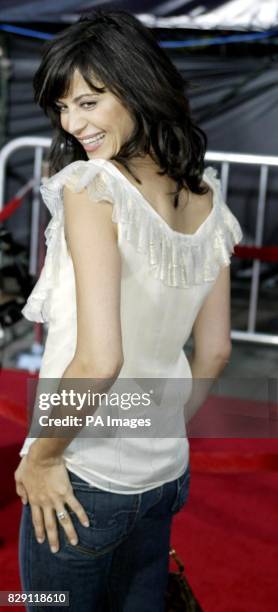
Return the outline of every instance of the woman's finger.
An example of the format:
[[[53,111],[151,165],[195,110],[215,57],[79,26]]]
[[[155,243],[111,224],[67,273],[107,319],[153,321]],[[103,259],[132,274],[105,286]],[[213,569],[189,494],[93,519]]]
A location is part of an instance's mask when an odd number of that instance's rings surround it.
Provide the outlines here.
[[[33,524],[36,538],[39,543],[43,543],[45,539],[45,529],[44,522],[43,513],[40,507],[36,505],[31,505],[32,522]]]
[[[54,509],[50,507],[43,507],[44,517],[44,522],[50,548],[53,553],[58,552],[59,548],[59,541],[56,516]]]
[[[69,514],[66,510],[63,505],[59,505],[56,509],[56,515],[58,520],[60,524],[63,528],[65,532],[68,539],[72,545],[76,545],[78,542],[78,537],[75,530]]]
[[[19,497],[21,497],[21,499],[22,503],[26,505],[28,502],[28,498],[27,493],[23,484],[16,482],[16,492]]]
[[[67,505],[74,511],[78,518],[81,524],[86,527],[89,527],[90,524],[88,516],[85,511],[83,507],[74,495],[73,493],[69,495],[68,496],[66,500]]]

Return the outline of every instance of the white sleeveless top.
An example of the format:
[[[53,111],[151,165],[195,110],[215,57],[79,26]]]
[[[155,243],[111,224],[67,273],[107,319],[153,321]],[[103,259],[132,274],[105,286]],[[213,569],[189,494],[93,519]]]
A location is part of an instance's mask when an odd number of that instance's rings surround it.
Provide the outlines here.
[[[141,379],[184,379],[184,393],[176,393],[176,406],[165,401],[162,410],[174,410],[176,425],[182,433],[175,437],[134,437],[79,439],[78,434],[65,450],[63,454],[67,468],[92,485],[111,492],[127,494],[144,492],[179,477],[186,469],[189,459],[189,449],[184,424],[183,409],[191,391],[192,374],[183,348],[190,335],[196,317],[206,297],[211,290],[221,268],[228,265],[233,248],[243,236],[238,222],[223,200],[220,183],[215,169],[210,167],[205,170],[203,180],[213,189],[213,207],[208,216],[195,233],[189,235],[174,231],[145,199],[138,189],[109,161],[101,159],[74,162],[44,182],[40,192],[52,216],[45,232],[47,249],[44,265],[39,278],[22,311],[26,319],[49,324],[39,378],[61,379],[75,352],[77,336],[75,280],[72,260],[67,248],[64,231],[63,188],[66,183],[76,193],[86,188],[93,201],[108,200],[113,207],[112,220],[118,224],[118,243],[122,259],[121,296],[121,321],[124,363],[118,378]],[[20,452],[21,457],[26,453],[35,438],[27,437]]]

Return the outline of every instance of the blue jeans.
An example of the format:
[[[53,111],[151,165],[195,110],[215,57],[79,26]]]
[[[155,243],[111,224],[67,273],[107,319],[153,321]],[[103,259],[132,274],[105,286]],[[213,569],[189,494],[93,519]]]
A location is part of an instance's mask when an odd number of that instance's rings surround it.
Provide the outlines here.
[[[40,545],[35,537],[32,523],[30,505],[23,506],[19,542],[19,556],[22,591],[69,591],[69,612],[165,612],[165,594],[167,587],[171,525],[173,517],[183,506],[188,498],[190,474],[189,467],[182,476],[175,480],[141,494],[117,494],[104,491],[90,485],[69,471],[69,476],[75,495],[86,510],[90,521],[90,528],[83,527],[74,513],[70,511],[72,521],[76,530],[79,542],[76,546],[70,544],[61,525],[58,525],[60,547],[58,553],[51,553],[47,539]],[[25,608],[31,612],[44,612],[45,607],[39,605]],[[52,606],[51,610],[62,609],[58,606]]]

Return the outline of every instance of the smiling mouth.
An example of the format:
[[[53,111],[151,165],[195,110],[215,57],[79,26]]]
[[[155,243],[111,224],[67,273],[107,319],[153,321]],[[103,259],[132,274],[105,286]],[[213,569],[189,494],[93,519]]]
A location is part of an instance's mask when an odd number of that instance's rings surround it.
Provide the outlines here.
[[[80,140],[81,144],[84,145],[93,144],[103,139],[105,135],[103,132],[96,135],[96,136]]]

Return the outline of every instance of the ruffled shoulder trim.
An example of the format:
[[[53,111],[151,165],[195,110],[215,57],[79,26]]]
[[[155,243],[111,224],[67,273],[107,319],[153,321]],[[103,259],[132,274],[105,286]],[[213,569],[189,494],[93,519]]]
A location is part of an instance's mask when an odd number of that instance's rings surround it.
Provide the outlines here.
[[[121,240],[126,240],[132,243],[135,249],[147,258],[150,270],[154,277],[169,286],[183,288],[215,280],[221,267],[229,264],[234,246],[243,238],[239,223],[223,200],[220,183],[215,168],[209,167],[205,170],[203,179],[213,190],[213,207],[208,217],[194,234],[187,235],[174,231],[145,199],[138,189],[109,161],[101,159],[74,162],[50,178],[45,180],[41,188],[42,197],[52,216],[51,220],[45,231],[47,250],[44,266],[39,279],[22,311],[27,319],[48,323],[52,288],[59,279],[59,272],[62,268],[63,258],[68,257],[63,228],[64,222],[63,189],[66,184],[72,191],[77,192],[87,189],[90,198],[94,201],[108,201],[113,205],[112,220],[121,225]]]
[[[229,265],[234,246],[242,240],[242,233],[239,223],[224,201],[221,189],[221,184],[216,171],[213,167],[207,167],[202,178],[213,191],[213,207],[209,215],[194,234],[185,234],[174,231],[146,200],[137,188],[110,162],[101,159],[88,161],[86,168],[77,165],[67,184],[76,191],[86,188],[93,200],[106,200],[113,204],[112,221],[121,224],[121,238],[130,241],[134,248],[148,258],[149,267],[155,278],[172,287],[186,288],[215,280],[221,267]]]

